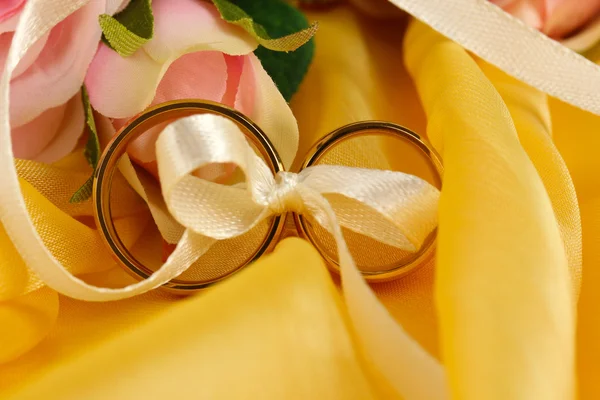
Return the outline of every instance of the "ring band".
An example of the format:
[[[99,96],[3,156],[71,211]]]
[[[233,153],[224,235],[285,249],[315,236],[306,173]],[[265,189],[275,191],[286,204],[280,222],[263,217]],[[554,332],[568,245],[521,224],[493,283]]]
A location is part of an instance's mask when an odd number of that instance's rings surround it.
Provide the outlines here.
[[[94,175],[93,198],[96,223],[104,242],[112,251],[116,261],[135,277],[146,279],[154,272],[145,266],[134,257],[121,241],[111,216],[110,197],[112,180],[118,161],[126,151],[128,144],[151,128],[163,122],[200,113],[209,112],[223,116],[235,122],[239,125],[246,136],[255,146],[264,158],[273,174],[283,170],[283,165],[279,156],[266,134],[253,122],[249,118],[237,111],[218,103],[202,100],[180,100],[160,104],[145,111],[133,119],[117,133],[104,151],[100,159]],[[284,226],[285,215],[274,216],[268,233],[262,243],[251,257],[239,267],[225,275],[209,281],[189,281],[174,279],[162,286],[179,291],[187,291],[205,288],[231,275],[257,259],[263,254],[271,249]]]
[[[302,170],[318,163],[328,150],[344,141],[354,137],[372,134],[377,135],[383,134],[407,141],[427,157],[435,172],[435,186],[441,189],[443,174],[443,166],[440,158],[436,151],[416,133],[402,126],[393,123],[381,121],[362,121],[344,126],[330,133],[314,145],[308,153],[301,167]],[[367,281],[376,282],[386,281],[398,278],[409,273],[421,265],[434,254],[437,231],[437,227],[427,238],[419,250],[405,261],[396,264],[391,268],[379,271],[367,271],[361,270],[362,275]],[[294,212],[294,220],[299,234],[312,243],[326,261],[329,268],[339,274],[339,262],[321,246],[309,228],[305,217]]]

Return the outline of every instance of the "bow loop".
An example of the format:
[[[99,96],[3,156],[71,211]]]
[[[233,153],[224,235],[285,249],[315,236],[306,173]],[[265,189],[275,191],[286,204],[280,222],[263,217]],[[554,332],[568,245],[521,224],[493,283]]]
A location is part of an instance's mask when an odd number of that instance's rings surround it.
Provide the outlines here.
[[[166,127],[157,140],[156,148],[159,176],[165,202],[169,211],[179,223],[198,234],[220,240],[228,239],[245,233],[269,215],[268,199],[275,182],[273,175],[263,160],[257,156],[236,124],[226,118],[211,114],[198,114],[177,120]],[[214,164],[234,164],[245,174],[245,184],[230,186],[218,184],[202,178],[203,174],[191,174],[216,165]]]

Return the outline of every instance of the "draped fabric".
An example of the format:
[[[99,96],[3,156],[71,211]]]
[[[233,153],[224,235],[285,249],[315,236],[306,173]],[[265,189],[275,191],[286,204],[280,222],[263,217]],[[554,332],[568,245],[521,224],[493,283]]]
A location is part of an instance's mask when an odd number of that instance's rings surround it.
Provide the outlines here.
[[[600,322],[597,316],[600,253],[595,248],[600,229],[596,148],[600,118],[550,98],[488,65],[421,23],[411,22],[405,33],[405,21],[370,20],[345,5],[308,15],[320,23],[314,63],[291,105],[300,127],[300,155],[322,136],[343,124],[364,119],[380,119],[400,123],[429,138],[444,160],[445,174],[439,213],[440,225],[436,258],[409,276],[396,281],[371,285],[382,304],[413,339],[445,368],[449,397],[464,399],[591,399],[599,397]],[[169,396],[211,398],[317,398],[336,399],[399,398],[395,385],[369,365],[353,329],[342,297],[314,247],[296,237],[283,240],[273,253],[236,276],[207,291],[185,299],[157,290],[129,299],[108,303],[89,303],[67,298],[31,279],[20,257],[0,228],[0,398],[158,398]],[[17,160],[22,191],[37,228],[49,249],[71,272],[94,284],[118,288],[133,280],[114,264],[90,223],[91,205],[68,205],[69,195],[89,176],[82,155],[75,154],[50,167]],[[150,214],[124,181],[117,181],[115,189],[120,195],[114,218],[127,245],[144,248],[144,228],[151,222]],[[389,162],[404,156],[399,149],[385,148]],[[431,382],[426,374],[416,377],[423,386]]]

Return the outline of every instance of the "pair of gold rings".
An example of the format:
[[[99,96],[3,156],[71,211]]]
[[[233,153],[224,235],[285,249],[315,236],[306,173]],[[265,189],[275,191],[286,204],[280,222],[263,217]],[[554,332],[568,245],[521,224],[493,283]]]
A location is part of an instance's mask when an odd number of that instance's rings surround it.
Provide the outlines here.
[[[117,232],[111,213],[110,195],[113,178],[118,161],[125,153],[129,144],[145,132],[159,124],[199,113],[211,113],[223,116],[236,123],[267,163],[273,174],[285,170],[276,150],[264,132],[246,116],[239,112],[221,104],[203,100],[179,100],[161,104],[147,110],[133,119],[117,133],[102,154],[94,178],[93,198],[96,222],[102,237],[117,262],[137,278],[146,279],[154,272],[135,257],[122,242]],[[373,121],[365,121],[347,125],[330,133],[312,147],[302,165],[302,169],[319,163],[331,148],[349,139],[370,134],[382,135],[399,139],[408,144],[426,157],[433,175],[433,183],[441,188],[443,169],[439,156],[430,146],[415,133],[406,128],[389,122]],[[174,279],[164,285],[168,288],[183,291],[189,291],[205,288],[239,271],[272,249],[283,232],[286,219],[285,215],[273,217],[267,232],[262,241],[248,259],[236,268],[218,276],[214,276],[209,279],[192,280]],[[436,232],[433,232],[418,251],[401,261],[380,269],[360,268],[365,278],[370,281],[385,281],[405,275],[426,261],[434,253]],[[308,220],[301,215],[294,214],[295,227],[300,236],[310,241],[324,258],[332,271],[340,271],[337,259],[318,236]]]

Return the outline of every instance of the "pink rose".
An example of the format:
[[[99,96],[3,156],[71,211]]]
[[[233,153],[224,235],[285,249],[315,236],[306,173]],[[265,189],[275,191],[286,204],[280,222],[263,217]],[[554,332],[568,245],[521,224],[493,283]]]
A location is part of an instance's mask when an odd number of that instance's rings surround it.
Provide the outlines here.
[[[549,36],[558,39],[563,38],[579,29],[600,14],[600,0],[490,0],[494,3],[515,16]]]
[[[103,13],[113,14],[126,5],[129,0],[93,0],[58,24],[32,47],[17,67],[12,77],[11,83],[10,106],[13,147],[16,157],[48,162],[56,161],[73,150],[84,128],[84,115],[80,94],[80,90],[88,67],[95,53],[101,37],[101,30],[98,23],[98,16]],[[27,0],[0,0],[0,72],[2,71],[19,18]]]
[[[258,44],[245,30],[222,20],[217,10],[211,3],[197,0],[153,0],[155,27],[153,39],[129,57],[123,57],[102,43],[91,64],[85,81],[92,106],[100,113],[113,119],[114,128],[119,128],[130,118],[151,105],[171,100],[190,98],[205,99],[223,103],[235,108],[253,118],[259,118],[271,104],[267,104],[266,98],[273,98],[273,91],[286,109],[285,102],[253,53]],[[133,143],[128,149],[129,155],[152,171],[156,157],[154,143],[164,125],[149,131]]]

